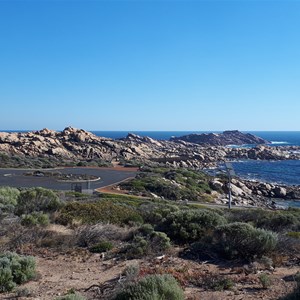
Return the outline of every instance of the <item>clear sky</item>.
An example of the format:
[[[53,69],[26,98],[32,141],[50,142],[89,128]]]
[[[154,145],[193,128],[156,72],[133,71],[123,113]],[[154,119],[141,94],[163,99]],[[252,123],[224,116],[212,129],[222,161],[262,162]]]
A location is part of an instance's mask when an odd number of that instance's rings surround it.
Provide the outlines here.
[[[300,1],[199,1],[86,1],[30,1],[0,0],[0,96],[1,106],[0,129],[39,129],[43,128],[60,129],[70,125],[88,130],[223,130],[229,129],[250,130],[300,130]]]

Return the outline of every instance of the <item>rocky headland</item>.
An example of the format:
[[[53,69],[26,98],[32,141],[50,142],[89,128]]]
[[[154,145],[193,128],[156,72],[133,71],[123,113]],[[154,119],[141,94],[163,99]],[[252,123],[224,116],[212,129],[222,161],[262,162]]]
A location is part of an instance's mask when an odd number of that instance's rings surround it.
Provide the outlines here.
[[[231,131],[225,131],[222,133],[211,133],[195,134],[191,134],[179,137],[173,137],[169,140],[174,141],[183,141],[203,145],[219,146],[234,145],[258,144],[266,144],[270,143],[270,142],[257,136],[253,135],[249,133],[243,133],[237,130],[233,130]]]
[[[61,131],[55,131],[47,129],[24,133],[12,133],[0,132],[0,153],[28,157],[32,157],[57,158],[65,160],[87,160],[100,159],[104,161],[111,162],[125,161],[156,162],[179,167],[202,168],[216,166],[220,161],[238,159],[273,160],[300,159],[300,147],[294,146],[288,146],[272,147],[265,145],[258,145],[253,148],[231,148],[223,146],[207,145],[201,145],[181,140],[181,139],[169,141],[165,140],[157,140],[147,137],[142,137],[134,134],[130,134],[125,138],[117,140],[97,136],[84,130],[68,127]]]
[[[265,160],[277,160],[300,159],[300,147],[294,146],[288,146],[272,147],[265,145],[258,145],[253,148],[232,148],[224,146],[206,145],[201,145],[184,141],[179,139],[170,141],[164,140],[157,140],[147,137],[142,137],[134,134],[130,134],[125,138],[117,140],[100,137],[84,130],[68,127],[61,131],[55,131],[47,129],[24,133],[14,133],[0,132],[0,153],[10,156],[14,155],[22,157],[38,157],[74,161],[100,159],[107,162],[125,162],[131,161],[161,163],[178,167],[200,168],[214,167],[220,162],[226,160],[244,159]]]

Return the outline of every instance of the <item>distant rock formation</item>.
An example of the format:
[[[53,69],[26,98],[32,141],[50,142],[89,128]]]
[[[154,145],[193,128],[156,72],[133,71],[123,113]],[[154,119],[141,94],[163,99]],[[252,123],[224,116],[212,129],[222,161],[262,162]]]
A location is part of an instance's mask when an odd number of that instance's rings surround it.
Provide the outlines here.
[[[98,160],[102,160],[106,162],[133,161],[160,163],[176,167],[196,168],[197,169],[217,166],[218,162],[230,159],[266,159],[273,160],[300,159],[300,147],[294,146],[290,146],[272,147],[264,145],[259,145],[254,148],[231,148],[223,146],[225,139],[229,144],[246,143],[260,143],[265,141],[254,136],[237,132],[226,132],[222,134],[222,138],[215,138],[216,144],[205,143],[202,145],[179,139],[175,139],[171,141],[163,140],[157,140],[147,137],[139,136],[131,133],[125,138],[116,140],[97,136],[84,130],[71,127],[67,127],[62,132],[46,129],[24,133],[12,133],[0,132],[0,154],[15,155],[22,157],[33,157],[74,161]],[[232,137],[243,136],[238,140]]]
[[[257,144],[266,144],[270,142],[259,137],[248,133],[243,133],[237,130],[230,131],[225,131],[222,133],[217,133],[191,134],[179,137],[174,137],[169,140],[174,141],[184,141],[197,144],[204,145],[224,146],[229,145],[234,145]]]

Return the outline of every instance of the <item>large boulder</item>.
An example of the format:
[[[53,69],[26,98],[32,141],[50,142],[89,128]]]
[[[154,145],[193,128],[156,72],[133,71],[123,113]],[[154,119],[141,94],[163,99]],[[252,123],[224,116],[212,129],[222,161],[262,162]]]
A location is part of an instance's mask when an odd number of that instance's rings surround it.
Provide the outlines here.
[[[286,190],[284,187],[280,187],[279,186],[275,187],[272,191],[274,193],[275,197],[282,198],[283,198],[287,195],[287,191]]]

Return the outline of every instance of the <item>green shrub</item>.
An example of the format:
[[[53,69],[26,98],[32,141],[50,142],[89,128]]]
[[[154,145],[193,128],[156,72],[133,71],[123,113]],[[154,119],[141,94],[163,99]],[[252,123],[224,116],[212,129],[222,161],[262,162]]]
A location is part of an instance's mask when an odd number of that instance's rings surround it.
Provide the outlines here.
[[[8,267],[1,266],[2,262],[1,258],[0,260],[0,292],[4,292],[11,291],[16,285],[16,284],[13,280],[12,270]]]
[[[127,258],[138,258],[142,257],[146,255],[158,255],[163,253],[170,248],[171,244],[170,243],[170,239],[165,233],[161,232],[155,231],[151,225],[147,224],[141,227],[137,232],[133,239],[131,244],[127,246],[126,253]]]
[[[20,256],[15,253],[8,252],[0,255],[0,292],[4,292],[12,290],[17,284],[21,284],[35,277],[36,272],[35,271],[35,261],[33,257],[27,256]]]
[[[162,232],[154,231],[150,236],[150,251],[155,254],[160,254],[169,249],[171,245],[170,243],[170,239],[166,234]]]
[[[232,289],[234,285],[233,281],[229,278],[225,276],[220,275],[208,274],[203,280],[202,285],[205,287],[203,288],[210,289],[216,291],[230,290]]]
[[[263,288],[266,289],[271,286],[272,282],[269,275],[265,273],[263,273],[259,275],[259,280],[262,285]]]
[[[95,253],[99,253],[106,252],[112,249],[113,248],[113,244],[111,242],[107,241],[102,241],[98,243],[89,248],[89,251]]]
[[[62,208],[58,221],[62,224],[66,225],[71,223],[75,220],[80,221],[84,224],[95,224],[101,222],[106,223],[110,223],[123,225],[127,224],[129,219],[139,219],[139,213],[130,207],[114,203],[113,199],[111,200],[103,200],[98,202],[86,203],[76,202],[76,201],[68,203]]]
[[[143,224],[144,221],[141,215],[137,214],[131,214],[131,215],[127,217],[124,221],[124,223],[130,225],[134,226],[138,225]]]
[[[127,285],[116,295],[115,300],[165,300],[169,299],[176,300],[183,300],[184,298],[183,290],[181,288],[174,277],[170,275],[150,275],[145,277],[136,283],[132,283]]]
[[[33,212],[33,213],[25,215],[22,215],[21,221],[21,225],[30,227],[31,226],[36,226],[38,225],[45,226],[49,224],[49,216],[46,214],[41,213],[43,212]]]
[[[232,222],[244,222],[251,223],[253,226],[269,230],[276,232],[296,230],[300,229],[300,211],[296,210],[276,211],[271,211],[260,209],[252,209],[250,210],[234,210],[230,211],[229,216],[229,220]]]
[[[146,202],[142,203],[139,207],[139,211],[145,221],[146,222],[151,224],[156,225],[163,222],[167,216],[168,216],[172,213],[177,212],[181,209],[176,205],[171,205],[169,202],[161,200],[160,202]]]
[[[153,227],[151,224],[144,224],[139,228],[139,232],[143,235],[145,236],[150,235],[154,232],[154,228]]]
[[[16,207],[16,214],[19,215],[25,214],[29,214],[35,211],[39,211],[48,212],[55,211],[60,208],[62,204],[57,195],[51,190],[46,189],[38,187],[39,188],[34,188],[27,190],[25,190],[20,193]]]
[[[2,209],[4,211],[13,211],[14,208],[17,204],[17,200],[20,193],[20,192],[18,189],[10,187],[0,187],[0,209]]]
[[[134,264],[127,266],[123,272],[123,275],[125,275],[127,283],[128,282],[135,280],[136,280],[139,275],[140,271],[140,267],[139,264]]]
[[[166,199],[173,200],[187,199],[195,201],[200,200],[203,194],[211,193],[211,189],[208,183],[208,176],[203,173],[193,171],[189,171],[181,169],[159,168],[143,168],[143,172],[138,174],[135,179],[122,183],[121,187],[127,190],[130,190],[137,193],[142,193],[150,196],[150,192]]]
[[[225,257],[230,259],[237,258],[246,258],[250,259],[254,257],[261,257],[261,256],[269,253],[275,249],[277,242],[277,235],[273,232],[268,231],[263,229],[259,229],[255,228],[249,224],[237,222],[220,226],[216,229],[214,237],[219,250]]]
[[[149,241],[145,238],[141,236],[135,236],[133,239],[132,243],[127,247],[126,252],[126,256],[131,259],[134,258],[140,258],[146,255],[148,251],[149,247]]]
[[[180,243],[191,242],[196,241],[211,233],[215,227],[226,223],[226,219],[215,212],[210,210],[202,209],[194,209],[192,210],[185,210],[176,212],[169,215],[160,227],[157,228],[161,231],[166,232],[169,237]]]

